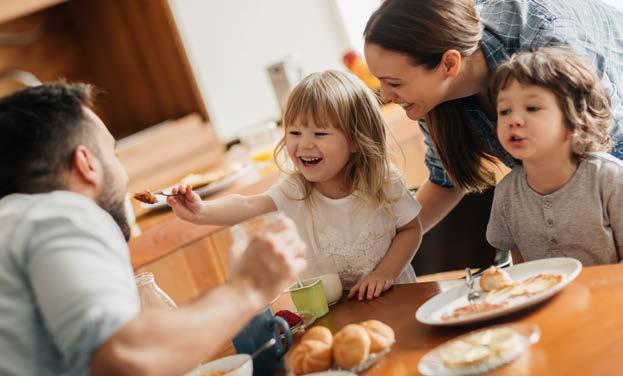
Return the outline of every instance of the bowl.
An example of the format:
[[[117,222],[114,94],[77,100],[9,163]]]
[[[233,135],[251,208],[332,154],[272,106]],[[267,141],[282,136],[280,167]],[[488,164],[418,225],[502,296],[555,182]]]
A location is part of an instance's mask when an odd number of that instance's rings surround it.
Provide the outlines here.
[[[238,354],[221,358],[202,365],[194,369],[183,376],[202,376],[206,373],[219,371],[227,374],[227,376],[253,376],[253,363],[249,354]]]

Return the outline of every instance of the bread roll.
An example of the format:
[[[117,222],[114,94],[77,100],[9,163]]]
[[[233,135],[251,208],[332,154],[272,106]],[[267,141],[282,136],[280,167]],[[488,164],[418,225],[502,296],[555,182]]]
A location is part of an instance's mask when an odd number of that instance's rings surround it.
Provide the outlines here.
[[[480,285],[483,291],[487,292],[511,286],[513,286],[515,283],[510,276],[506,271],[501,269],[494,266],[490,266],[483,274],[480,279]]]
[[[336,363],[340,368],[350,369],[362,363],[368,356],[370,352],[371,339],[367,331],[363,326],[355,324],[349,324],[336,333],[333,339],[333,356]]]
[[[302,336],[301,341],[312,340],[317,340],[325,343],[331,347],[333,340],[333,336],[330,330],[323,326],[315,326],[306,331],[304,335]]]
[[[378,320],[368,320],[359,324],[366,329],[371,339],[371,343],[370,352],[377,352],[382,351],[390,347],[395,341],[395,333],[391,327]]]
[[[323,371],[329,369],[331,365],[331,347],[325,343],[317,340],[304,340],[297,347],[293,349],[290,358],[290,366],[295,375],[301,375],[313,372]]]

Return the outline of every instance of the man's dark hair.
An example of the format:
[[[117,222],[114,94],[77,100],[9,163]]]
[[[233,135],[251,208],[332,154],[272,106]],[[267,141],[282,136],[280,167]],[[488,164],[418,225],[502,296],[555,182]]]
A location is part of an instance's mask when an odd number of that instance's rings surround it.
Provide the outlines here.
[[[13,193],[42,193],[64,188],[63,174],[70,168],[74,151],[79,144],[88,144],[90,128],[86,126],[84,107],[91,107],[92,103],[93,88],[89,84],[57,82],[23,89],[0,99],[0,149],[2,153],[0,160],[0,198]]]

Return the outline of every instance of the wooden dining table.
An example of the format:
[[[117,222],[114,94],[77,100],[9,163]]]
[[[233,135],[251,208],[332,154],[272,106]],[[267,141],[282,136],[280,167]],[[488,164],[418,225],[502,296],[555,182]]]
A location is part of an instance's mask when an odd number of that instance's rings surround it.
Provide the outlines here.
[[[418,308],[429,299],[442,291],[442,282],[429,282],[401,285],[397,285],[377,299],[370,301],[347,300],[344,295],[338,304],[332,307],[327,315],[317,320],[314,324],[326,326],[334,333],[345,325],[371,319],[381,320],[393,328],[396,334],[396,342],[389,353],[363,374],[367,376],[380,375],[418,375],[418,362],[429,351],[446,341],[473,330],[504,323],[528,323],[537,325],[541,333],[540,340],[512,362],[493,371],[490,375],[610,375],[623,374],[623,264],[585,267],[576,279],[551,298],[541,303],[510,315],[475,324],[452,327],[436,327],[423,324],[416,320],[415,315]]]

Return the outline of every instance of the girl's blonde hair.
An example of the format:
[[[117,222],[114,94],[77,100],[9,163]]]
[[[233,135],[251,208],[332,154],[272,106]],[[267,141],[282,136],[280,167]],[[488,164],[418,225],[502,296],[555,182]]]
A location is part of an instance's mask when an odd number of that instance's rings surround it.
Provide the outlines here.
[[[295,87],[289,97],[283,119],[285,134],[276,147],[275,160],[282,171],[288,172],[280,157],[285,149],[287,130],[295,121],[306,127],[307,119],[313,119],[316,126],[324,128],[333,127],[340,131],[346,138],[351,146],[355,149],[343,170],[350,191],[381,206],[393,200],[387,197],[383,187],[391,181],[388,154],[386,143],[386,124],[381,111],[380,102],[376,95],[357,78],[348,73],[331,70],[308,75]],[[304,199],[308,199],[312,191],[312,183],[306,180],[299,171],[291,172],[300,178],[305,187]]]
[[[565,120],[565,126],[573,134],[572,145],[572,155],[575,160],[579,161],[585,158],[591,152],[609,150],[613,145],[610,136],[610,130],[613,124],[610,97],[606,89],[601,83],[600,78],[590,64],[567,48],[555,47],[547,47],[534,52],[523,52],[514,54],[510,60],[500,65],[492,77],[490,83],[491,95],[496,102],[498,93],[514,81],[524,85],[535,85],[543,88],[551,92],[556,96]]]
[[[464,57],[470,56],[480,48],[483,27],[479,21],[474,0],[385,0],[369,19],[364,30],[365,41],[409,56],[413,65],[432,70],[440,64],[443,54],[450,49],[456,50]],[[460,101],[447,101],[439,104],[425,116],[430,136],[445,170],[455,185],[468,191],[481,191],[495,183],[495,176],[492,170],[484,166],[495,164],[495,158],[480,139],[478,130],[474,126]]]

